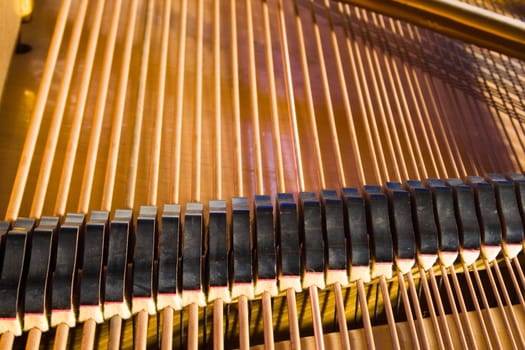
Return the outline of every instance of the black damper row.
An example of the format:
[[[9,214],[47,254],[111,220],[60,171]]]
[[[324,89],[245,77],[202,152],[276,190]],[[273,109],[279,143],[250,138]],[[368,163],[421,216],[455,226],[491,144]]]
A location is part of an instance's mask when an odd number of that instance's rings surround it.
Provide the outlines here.
[[[308,273],[326,274],[330,271],[345,271],[351,282],[353,268],[368,266],[374,279],[374,264],[393,267],[420,258],[432,262],[447,253],[490,251],[502,248],[508,254],[521,250],[525,209],[525,177],[519,173],[506,176],[496,174],[485,177],[469,177],[462,181],[458,179],[415,181],[357,188],[345,188],[340,191],[324,190],[319,193],[279,194],[273,199],[267,196],[258,196],[251,202],[246,198],[234,198],[230,201],[211,201],[207,208],[198,203],[165,206],[158,221],[156,207],[142,207],[136,220],[131,210],[118,210],[110,221],[108,212],[93,212],[87,224],[82,214],[68,214],[61,223],[57,217],[43,217],[39,221],[22,218],[13,223],[0,222],[1,245],[0,304],[0,332],[10,330],[20,335],[23,329],[21,320],[26,318],[37,325],[54,324],[54,313],[84,321],[83,309],[100,308],[98,322],[112,317],[106,312],[118,304],[120,312],[138,312],[130,306],[134,300],[150,300],[154,311],[167,305],[154,304],[164,296],[181,300],[184,293],[199,291],[205,296],[210,288],[231,288],[237,284],[257,284],[258,279],[278,279],[282,276],[303,277]]]

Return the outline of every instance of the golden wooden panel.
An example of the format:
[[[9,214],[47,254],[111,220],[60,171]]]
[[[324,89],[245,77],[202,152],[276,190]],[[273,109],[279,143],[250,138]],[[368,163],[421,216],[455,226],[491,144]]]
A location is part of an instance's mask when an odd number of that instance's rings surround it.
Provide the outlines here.
[[[298,172],[304,174],[304,191],[412,178],[459,176],[492,172],[518,171],[522,168],[521,125],[524,114],[522,95],[523,67],[521,62],[408,25],[351,7],[343,16],[334,3],[328,12],[319,3],[310,11],[308,4],[284,2],[284,28],[276,20],[279,9],[276,2],[252,4],[254,74],[250,76],[251,66],[245,3],[236,3],[236,38],[231,38],[230,4],[221,1],[219,23],[215,25],[211,2],[204,4],[202,35],[202,103],[196,102],[197,3],[188,4],[184,55],[178,55],[180,14],[180,4],[173,1],[167,38],[165,84],[160,79],[163,2],[154,2],[149,55],[142,56],[147,12],[145,3],[137,2],[137,19],[133,30],[126,33],[132,3],[124,2],[116,29],[114,57],[104,66],[111,16],[115,14],[113,3],[104,4],[100,39],[96,43],[93,72],[90,76],[84,110],[78,109],[90,31],[94,24],[97,1],[90,1],[88,7],[62,115],[56,108],[61,98],[59,86],[67,65],[67,49],[80,3],[72,4],[61,49],[58,53],[57,73],[52,76],[49,95],[42,113],[42,127],[37,137],[18,214],[52,214],[83,209],[79,202],[89,203],[87,209],[114,208],[148,204],[154,196],[158,205],[178,199],[181,203],[198,199],[205,202],[216,197],[218,187],[222,197],[300,190]],[[32,106],[38,98],[37,87],[58,3],[50,2],[39,5],[34,20],[23,29],[35,48],[28,56],[14,56],[7,94],[2,101],[2,164],[10,164],[2,174],[1,211],[6,212]],[[62,193],[67,204],[60,206],[58,195],[68,181],[61,179],[75,112],[83,119],[68,192]],[[43,151],[53,145],[56,141],[56,152],[50,164],[42,164]],[[98,152],[93,153],[94,171],[91,184],[86,159],[98,141]],[[56,139],[47,132],[52,125],[53,114],[62,118]],[[50,169],[48,185],[35,183],[46,167]],[[289,60],[284,56],[281,31],[286,28]],[[34,202],[35,189],[44,194],[42,210]],[[232,72],[232,48],[237,48],[238,70]],[[237,123],[234,91],[233,78],[239,87]],[[100,116],[100,135],[92,134],[97,112]],[[129,70],[124,55],[126,37],[130,43]],[[102,93],[104,69],[108,69],[107,93]],[[132,163],[133,146],[139,146],[138,163]],[[141,85],[141,61],[147,70],[145,83]],[[256,14],[267,8],[269,23]],[[160,146],[159,161],[153,162],[154,149]],[[138,113],[143,112],[142,128],[137,129]],[[137,106],[141,90],[144,94],[143,107]],[[220,27],[220,36],[213,36],[213,25]],[[288,64],[291,80],[287,80],[284,64]],[[508,95],[500,97],[501,89],[509,89]],[[297,134],[293,133],[293,120],[297,120]],[[287,94],[287,81],[293,91],[293,95]],[[182,89],[177,88],[177,79],[182,79]],[[182,132],[179,140],[176,136],[178,126]],[[221,41],[216,51],[213,40]],[[180,157],[175,151],[180,140]],[[174,174],[180,161],[180,175]],[[136,169],[136,183],[130,182]],[[123,109],[117,108],[120,95]],[[184,69],[177,69],[182,58]],[[121,126],[113,124],[122,117]],[[217,138],[221,134],[218,155]],[[294,97],[292,110],[289,97]],[[221,57],[217,67],[215,57]]]

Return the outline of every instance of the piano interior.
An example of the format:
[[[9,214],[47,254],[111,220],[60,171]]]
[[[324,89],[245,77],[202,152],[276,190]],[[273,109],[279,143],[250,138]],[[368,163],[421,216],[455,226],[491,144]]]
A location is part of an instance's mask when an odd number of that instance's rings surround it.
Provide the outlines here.
[[[45,0],[35,3],[29,22],[20,24],[20,39],[33,47],[29,53],[10,55],[16,40],[13,34],[1,41],[10,64],[0,103],[0,235],[0,348],[139,348],[374,349],[525,348],[525,280],[522,249],[525,220],[525,6],[519,1],[445,0],[427,1],[231,0]]]

